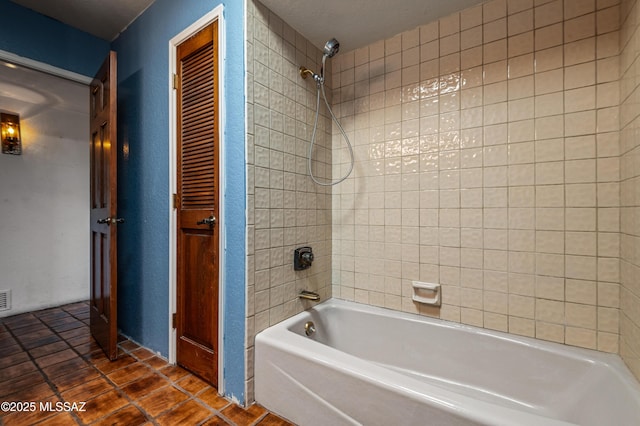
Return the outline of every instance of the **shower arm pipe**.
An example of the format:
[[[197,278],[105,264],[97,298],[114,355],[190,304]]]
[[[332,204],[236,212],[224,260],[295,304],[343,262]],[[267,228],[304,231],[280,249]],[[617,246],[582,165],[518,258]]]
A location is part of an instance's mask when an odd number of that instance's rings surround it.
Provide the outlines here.
[[[315,77],[315,73],[311,70],[307,68],[304,66],[300,66],[299,68],[299,72],[302,78],[305,79],[307,78],[307,74],[312,75],[310,76]]]

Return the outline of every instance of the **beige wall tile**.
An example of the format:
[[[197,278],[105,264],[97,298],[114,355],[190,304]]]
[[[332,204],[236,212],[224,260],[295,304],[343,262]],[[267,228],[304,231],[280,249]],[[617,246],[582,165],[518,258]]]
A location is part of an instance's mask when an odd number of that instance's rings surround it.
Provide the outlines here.
[[[636,20],[623,20],[629,28],[619,32],[617,18],[628,15],[616,0],[494,0],[331,59],[334,107],[357,145],[354,177],[331,189],[332,281],[327,293],[342,298],[568,344],[616,352],[622,321],[616,322],[615,312],[620,312],[620,291],[639,262],[636,255],[640,231],[620,204],[637,206],[634,176],[640,164],[631,154],[640,120],[634,104],[636,62]],[[287,174],[271,173],[270,169],[285,170],[286,164],[301,177],[291,182],[289,191],[314,191],[304,180],[305,133],[300,125],[313,117],[313,88],[296,81],[295,105],[303,103],[290,120],[295,157],[271,156],[270,135],[287,127],[287,115],[267,115],[271,92],[264,90],[268,82],[256,81],[254,92],[256,131],[270,130],[256,139],[255,162],[255,267],[270,274],[285,265],[284,251],[266,246],[268,234],[259,231],[287,222],[287,217],[306,225],[307,211],[289,215],[280,204],[272,205],[272,196],[287,185]],[[409,276],[443,284],[447,295],[441,309],[419,307],[410,300]],[[332,135],[334,175],[348,162],[339,133]],[[280,292],[268,286],[269,295],[279,307]],[[273,209],[285,212],[272,222]],[[263,51],[255,53],[269,67]],[[292,61],[284,57],[283,68]],[[278,266],[271,265],[272,253]]]

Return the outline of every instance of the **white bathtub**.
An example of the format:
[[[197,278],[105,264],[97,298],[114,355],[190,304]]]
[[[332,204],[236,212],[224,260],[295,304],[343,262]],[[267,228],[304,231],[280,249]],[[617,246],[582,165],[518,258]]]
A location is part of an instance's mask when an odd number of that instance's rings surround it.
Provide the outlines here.
[[[499,425],[640,425],[640,386],[618,356],[520,337],[339,300],[332,299],[259,333],[255,343],[255,398],[258,403],[299,425],[467,425],[476,424]],[[310,337],[306,337],[304,326],[309,320],[315,324],[316,332]]]

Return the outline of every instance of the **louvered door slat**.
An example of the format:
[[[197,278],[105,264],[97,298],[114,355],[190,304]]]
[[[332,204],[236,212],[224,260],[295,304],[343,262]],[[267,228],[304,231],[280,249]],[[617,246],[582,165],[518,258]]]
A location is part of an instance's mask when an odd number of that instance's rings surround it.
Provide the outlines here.
[[[182,61],[182,83],[182,133],[181,160],[183,172],[183,177],[181,185],[181,205],[183,209],[208,207],[215,207],[215,184],[216,176],[214,171],[215,157],[215,90],[214,73],[211,67],[211,58],[213,54],[213,45],[209,44]]]

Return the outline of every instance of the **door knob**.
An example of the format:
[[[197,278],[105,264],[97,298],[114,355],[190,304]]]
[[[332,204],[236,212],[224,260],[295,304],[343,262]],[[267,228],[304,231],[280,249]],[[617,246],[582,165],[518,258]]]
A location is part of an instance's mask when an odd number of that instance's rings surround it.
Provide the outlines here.
[[[121,218],[114,218],[108,217],[103,219],[98,219],[97,222],[99,224],[105,224],[109,225],[113,223],[114,224],[119,223],[123,223],[125,219]]]
[[[211,215],[210,217],[206,218],[203,219],[197,222],[197,225],[207,225],[211,227],[215,225],[216,221],[216,220],[215,216]]]

